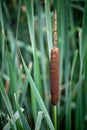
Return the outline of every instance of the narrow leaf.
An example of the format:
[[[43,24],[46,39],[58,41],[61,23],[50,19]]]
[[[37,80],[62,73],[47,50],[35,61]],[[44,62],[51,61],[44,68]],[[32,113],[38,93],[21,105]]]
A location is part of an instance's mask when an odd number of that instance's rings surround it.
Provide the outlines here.
[[[7,95],[3,84],[0,78],[0,91],[4,101],[9,114],[12,119],[13,124],[15,129],[16,130],[16,126],[15,121],[13,114],[11,105]]]

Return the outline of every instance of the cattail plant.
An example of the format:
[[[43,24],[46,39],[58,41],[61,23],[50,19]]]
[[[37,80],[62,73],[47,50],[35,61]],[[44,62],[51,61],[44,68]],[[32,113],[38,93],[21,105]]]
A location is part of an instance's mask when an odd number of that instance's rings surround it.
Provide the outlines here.
[[[53,105],[56,105],[58,101],[59,97],[59,73],[60,59],[60,53],[58,48],[57,47],[57,14],[55,9],[54,16],[54,46],[51,51],[51,55],[50,68],[50,79],[51,93],[51,101]]]

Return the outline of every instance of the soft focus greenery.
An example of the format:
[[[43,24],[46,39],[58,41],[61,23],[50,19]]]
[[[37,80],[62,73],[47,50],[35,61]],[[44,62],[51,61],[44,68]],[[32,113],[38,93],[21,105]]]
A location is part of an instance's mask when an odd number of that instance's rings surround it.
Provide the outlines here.
[[[87,130],[87,0],[22,0],[0,0],[0,130],[62,130]],[[50,86],[50,53],[53,46],[53,15],[55,8],[57,12],[58,34],[58,41],[57,46],[60,50],[60,95],[58,103],[55,108],[51,103]]]

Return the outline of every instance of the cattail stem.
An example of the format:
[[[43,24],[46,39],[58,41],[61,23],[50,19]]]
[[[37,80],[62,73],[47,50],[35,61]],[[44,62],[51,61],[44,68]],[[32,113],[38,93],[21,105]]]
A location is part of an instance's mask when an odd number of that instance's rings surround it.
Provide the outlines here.
[[[56,130],[57,130],[57,114],[56,105],[58,101],[59,97],[59,76],[60,62],[60,52],[58,48],[57,47],[57,14],[55,9],[54,16],[54,46],[51,51],[51,55],[50,68],[50,79],[51,93],[51,101],[54,106],[53,107],[53,118],[55,129]]]
[[[57,130],[57,110],[55,105],[53,108],[53,114],[54,118],[53,116],[54,122],[54,124],[55,130]]]

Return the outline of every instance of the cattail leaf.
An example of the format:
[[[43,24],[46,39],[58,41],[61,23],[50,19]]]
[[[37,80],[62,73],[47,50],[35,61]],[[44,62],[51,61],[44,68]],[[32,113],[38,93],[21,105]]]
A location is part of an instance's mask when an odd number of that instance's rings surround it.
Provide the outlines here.
[[[71,108],[72,94],[72,83],[74,71],[76,63],[78,52],[76,49],[74,56],[72,65],[71,74],[71,80],[70,85],[69,94],[68,105],[67,110],[68,108],[68,114],[69,112],[68,116],[67,121],[70,120],[71,120]],[[70,126],[67,126],[68,129]]]
[[[27,19],[28,23],[28,26],[30,34],[31,43],[32,45],[33,55],[35,55],[35,43],[34,30],[34,14],[33,10],[34,12],[33,7],[33,0],[31,1],[25,0],[26,10]]]
[[[15,43],[15,47],[13,55],[14,62],[15,61],[17,50],[17,43],[18,35],[19,23],[20,15],[21,5],[22,1],[21,0],[17,1],[19,2],[18,5],[18,10],[17,23],[16,34]]]
[[[13,114],[11,105],[7,95],[3,84],[0,78],[0,91],[4,101],[9,114],[12,119],[12,120],[15,130],[17,130],[16,127],[15,120]]]
[[[28,80],[31,86],[31,88],[34,94],[40,108],[44,113],[45,114],[48,116],[47,121],[49,126],[51,130],[54,130],[54,127],[48,113],[46,108],[40,95],[34,82],[30,74],[29,70],[26,65],[23,59],[22,54],[21,56],[22,60],[25,71],[28,78]]]
[[[35,126],[35,130],[40,130],[41,122],[42,121],[44,112],[43,111],[39,111],[38,114]]]
[[[20,117],[20,120],[21,120],[24,130],[31,130],[30,126],[29,125],[23,113],[22,112],[15,96],[15,102],[17,109],[18,110]],[[16,95],[15,95],[16,96]]]
[[[13,116],[14,116],[16,122],[19,118],[20,119],[19,113],[20,112],[16,111]],[[4,126],[3,130],[10,130],[11,126],[10,126],[9,122]],[[24,110],[22,107],[21,109],[22,113]],[[12,119],[11,120],[12,122]],[[16,124],[16,123],[15,122],[15,124]]]
[[[85,47],[86,40],[87,36],[87,25],[86,27],[87,23],[87,0],[85,2],[84,12],[83,17],[82,29],[81,40],[81,59],[82,57],[81,61],[84,62],[82,60],[84,55]]]
[[[71,74],[71,82],[74,74],[74,71],[75,67],[78,54],[78,50],[76,50],[74,56],[72,65]]]
[[[86,104],[86,110],[87,108],[87,43],[86,41],[85,47],[85,51],[84,64],[84,73],[85,85],[85,92]]]
[[[0,1],[0,17],[1,29],[2,33],[1,31],[1,41],[2,53],[2,66],[3,68],[3,63],[5,50],[5,38],[4,25],[3,16],[2,11],[1,0]]]
[[[45,49],[44,38],[43,40],[44,36],[43,31],[45,21],[45,17],[42,17],[43,10],[40,4],[40,1],[35,0],[37,1],[35,1],[36,5],[36,9],[38,18],[38,38],[40,50],[40,55],[41,59],[40,64],[41,62],[41,69],[43,81],[44,90],[45,98],[46,105],[48,106],[48,101],[47,103],[48,99],[47,101],[48,90],[49,91],[47,83],[47,75],[46,71],[47,73],[46,62],[47,58],[46,60],[46,54],[44,53],[46,53]],[[43,96],[43,93],[42,94]]]
[[[16,120],[17,130],[24,130],[20,122],[18,121],[20,120]]]
[[[27,8],[26,14],[27,16],[28,26],[30,34],[30,36],[32,47],[33,54],[34,66],[34,78],[36,83],[38,87],[39,92],[42,93],[41,91],[42,91],[41,83],[40,74],[39,64],[36,53],[35,42],[34,26],[34,11],[33,4],[33,0],[31,1],[25,0],[26,10]],[[32,96],[31,100],[34,107],[33,108],[33,112],[34,114],[33,113],[34,119],[35,120],[36,120],[37,112],[37,106],[34,94],[33,93],[31,89],[31,98]]]
[[[80,52],[79,50],[80,54],[80,74],[79,78],[81,81],[83,66],[83,62],[85,49],[85,45],[87,36],[87,25],[86,27],[87,19],[87,0],[85,2],[84,12],[83,17],[82,32],[79,30],[79,46]],[[77,107],[76,111],[77,109],[76,114],[77,112],[76,117],[76,129],[83,129],[83,118],[82,113],[83,115],[82,110],[83,112],[82,107],[82,86],[81,88],[82,84],[80,84],[78,92],[77,103]]]
[[[45,9],[46,19],[46,23],[47,33],[47,37],[48,47],[49,57],[50,59],[50,53],[53,46],[52,43],[52,33],[51,22],[51,18],[49,4],[49,0],[45,0]]]
[[[12,93],[12,95],[17,92],[17,78],[15,69],[12,63],[11,57],[10,56],[8,52],[8,64],[9,68],[10,82],[10,89],[9,90],[11,95]]]

